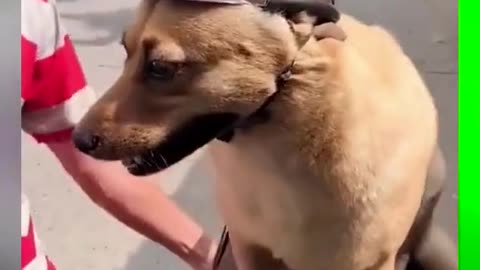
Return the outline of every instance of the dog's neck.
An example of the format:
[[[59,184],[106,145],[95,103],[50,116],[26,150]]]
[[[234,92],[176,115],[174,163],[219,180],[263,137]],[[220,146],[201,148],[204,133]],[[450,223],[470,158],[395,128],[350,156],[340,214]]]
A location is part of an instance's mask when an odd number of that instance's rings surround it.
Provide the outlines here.
[[[253,136],[257,139],[262,136],[266,142],[275,136],[289,136],[282,142],[289,142],[291,146],[304,152],[304,156],[308,156],[312,159],[334,160],[334,155],[338,155],[338,145],[343,143],[343,127],[345,114],[349,114],[347,101],[342,95],[342,91],[337,91],[335,83],[330,86],[329,82],[335,80],[330,76],[335,76],[333,67],[328,66],[332,61],[328,56],[310,60],[305,53],[305,57],[299,56],[291,69],[292,74],[291,78],[281,82],[280,88],[260,110],[256,112],[247,124],[237,128],[238,136]],[[318,68],[306,68],[313,63],[325,66],[324,78],[319,81]],[[328,104],[321,103],[322,100],[330,100]],[[322,164],[322,160],[316,160],[315,163]],[[235,144],[235,136],[231,142]],[[320,63],[317,61],[325,61]]]
[[[271,0],[265,0],[261,1],[253,0],[251,2],[259,6],[268,12],[281,13],[290,24],[290,29],[296,37],[298,50],[301,50],[311,37],[311,33],[306,35],[298,33],[295,24],[314,24],[310,27],[315,27],[315,25],[330,25],[330,27],[338,28],[334,23],[339,19],[340,15],[333,7],[334,1],[328,0],[311,2],[307,1]],[[225,142],[229,142],[233,139],[236,130],[243,129],[248,129],[255,125],[262,124],[269,121],[270,115],[268,108],[275,99],[278,94],[282,91],[291,73],[292,63],[284,69],[281,73],[276,76],[276,91],[265,99],[260,106],[254,112],[238,121],[221,133],[217,138]],[[324,26],[326,33],[321,38],[329,37],[340,40],[344,40],[344,35],[338,35],[339,31],[330,31]],[[307,11],[308,15],[304,14],[303,18],[299,22],[299,17],[292,21],[294,14],[298,14],[303,11]]]

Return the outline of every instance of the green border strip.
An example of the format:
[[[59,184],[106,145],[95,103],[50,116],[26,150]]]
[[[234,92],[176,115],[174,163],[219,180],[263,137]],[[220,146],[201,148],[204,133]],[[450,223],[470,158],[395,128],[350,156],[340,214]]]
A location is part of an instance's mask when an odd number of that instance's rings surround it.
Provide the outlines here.
[[[459,168],[459,261],[461,270],[475,270],[480,269],[480,247],[480,178],[478,172],[480,168],[476,161],[480,160],[479,136],[480,130],[479,107],[480,103],[479,74],[480,69],[479,46],[477,38],[480,33],[480,17],[478,12],[480,8],[480,1],[470,0],[458,1],[459,23],[459,92]]]

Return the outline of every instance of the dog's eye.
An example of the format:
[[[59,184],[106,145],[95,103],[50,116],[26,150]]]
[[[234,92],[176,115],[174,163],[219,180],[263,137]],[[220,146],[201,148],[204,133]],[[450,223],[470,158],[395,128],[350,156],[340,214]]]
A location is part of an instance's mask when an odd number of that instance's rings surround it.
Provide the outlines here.
[[[146,68],[146,75],[154,79],[164,81],[173,79],[177,71],[178,67],[178,65],[171,63],[166,62],[155,59],[148,62]]]

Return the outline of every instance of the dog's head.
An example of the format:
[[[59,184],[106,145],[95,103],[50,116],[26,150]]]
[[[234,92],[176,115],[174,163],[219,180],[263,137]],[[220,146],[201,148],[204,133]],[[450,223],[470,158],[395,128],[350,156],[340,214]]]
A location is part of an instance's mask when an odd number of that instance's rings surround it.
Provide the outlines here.
[[[293,32],[291,27],[283,17],[266,13],[251,4],[235,5],[166,0],[144,0],[140,6],[135,21],[126,31],[122,41],[126,54],[124,70],[114,85],[97,101],[74,131],[73,139],[78,148],[92,157],[109,160],[123,160],[131,173],[141,175],[156,172],[177,162],[216,137],[218,133],[230,125],[240,117],[245,117],[257,109],[276,89],[276,78],[292,62],[299,47],[299,39]]]

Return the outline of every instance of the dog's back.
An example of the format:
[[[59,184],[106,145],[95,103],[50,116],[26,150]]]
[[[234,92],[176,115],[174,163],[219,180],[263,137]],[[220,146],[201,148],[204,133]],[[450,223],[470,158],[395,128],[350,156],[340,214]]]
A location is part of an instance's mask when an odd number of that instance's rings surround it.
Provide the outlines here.
[[[344,14],[339,24],[349,36],[345,42],[333,40],[311,41],[305,45],[296,58],[292,77],[270,108],[272,115],[269,123],[241,132],[230,145],[214,142],[212,149],[219,180],[217,184],[220,208],[228,226],[235,235],[243,241],[269,248],[275,257],[281,258],[293,269],[392,269],[397,250],[405,238],[420,204],[428,164],[436,142],[436,112],[429,93],[415,68],[392,36],[379,27],[365,25]]]

